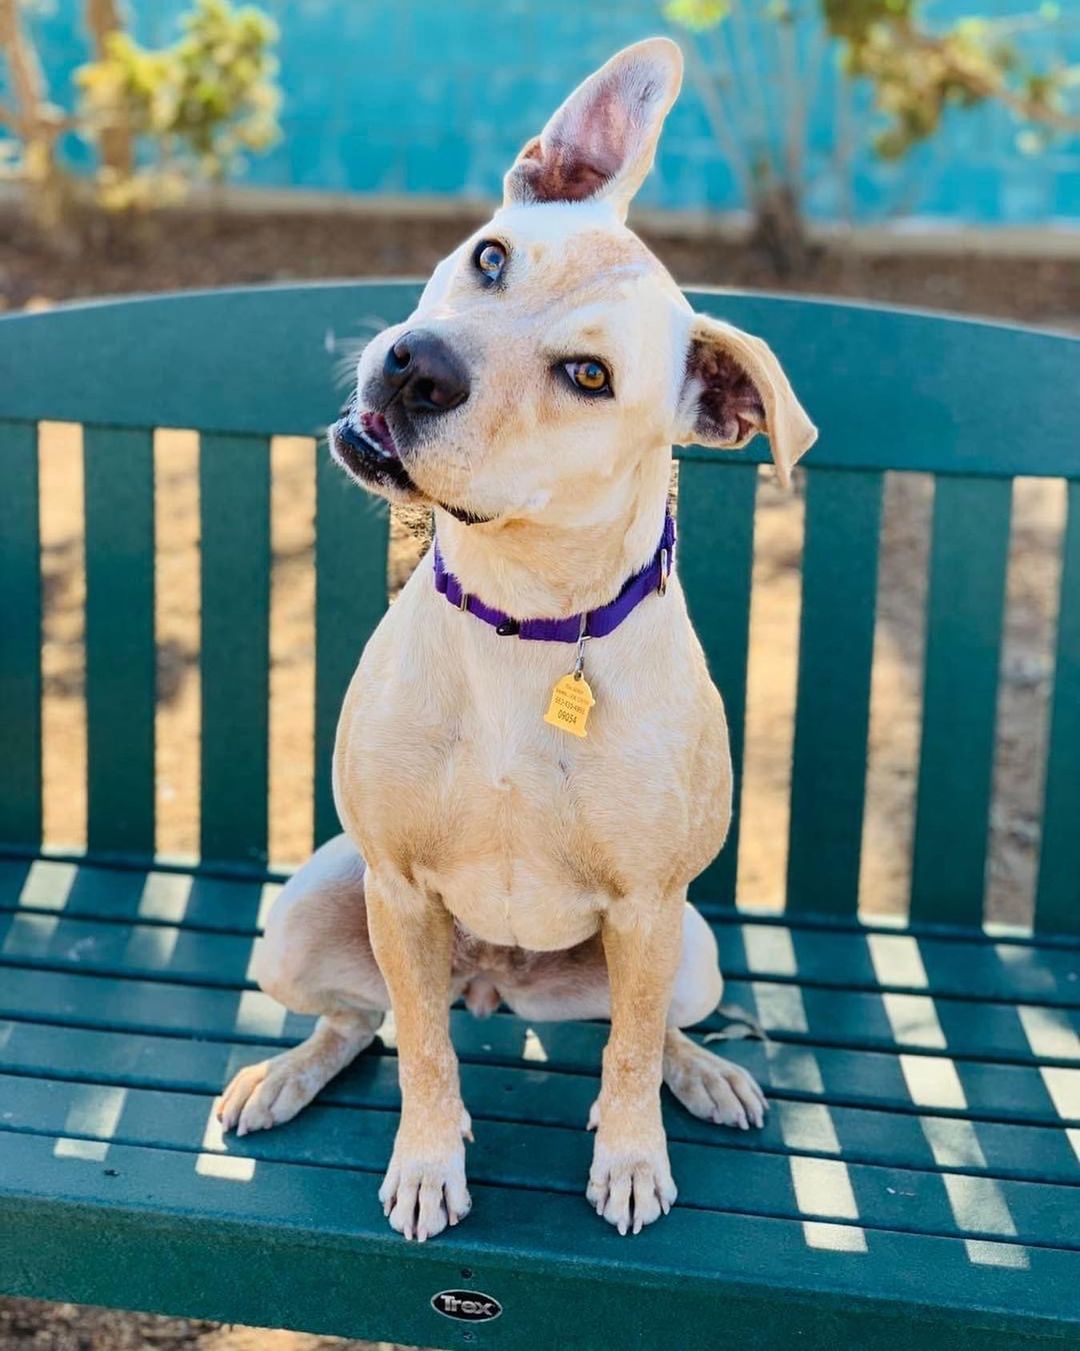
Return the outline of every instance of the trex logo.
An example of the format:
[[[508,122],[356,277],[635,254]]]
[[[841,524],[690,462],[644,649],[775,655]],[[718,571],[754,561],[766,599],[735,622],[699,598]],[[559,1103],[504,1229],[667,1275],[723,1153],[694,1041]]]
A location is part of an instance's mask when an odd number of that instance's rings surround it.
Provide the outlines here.
[[[500,1316],[503,1312],[501,1304],[493,1297],[482,1292],[463,1290],[445,1290],[434,1295],[430,1302],[435,1311],[454,1320],[470,1322],[483,1322],[490,1321]]]

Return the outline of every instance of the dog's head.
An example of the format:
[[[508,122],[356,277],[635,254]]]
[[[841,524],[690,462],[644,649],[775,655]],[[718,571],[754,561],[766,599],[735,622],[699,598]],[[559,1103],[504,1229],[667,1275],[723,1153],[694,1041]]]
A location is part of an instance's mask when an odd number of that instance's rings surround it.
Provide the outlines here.
[[[591,520],[633,492],[645,463],[656,462],[673,441],[739,449],[760,431],[768,435],[781,482],[817,435],[767,344],[714,319],[694,313],[665,269],[624,223],[629,203],[651,167],[662,123],[682,84],[682,56],[675,43],[660,37],[626,48],[584,82],[525,147],[505,177],[505,201],[492,220],[437,267],[412,316],[370,342],[359,361],[355,394],[330,436],[333,453],[356,479],[393,500],[433,504],[468,522],[531,520],[567,525]]]

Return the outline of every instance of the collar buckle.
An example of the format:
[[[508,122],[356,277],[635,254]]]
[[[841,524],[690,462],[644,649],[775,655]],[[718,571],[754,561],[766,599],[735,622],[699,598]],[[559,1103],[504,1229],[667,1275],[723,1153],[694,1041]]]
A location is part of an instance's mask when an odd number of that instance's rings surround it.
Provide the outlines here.
[[[660,549],[660,570],[657,590],[658,594],[662,596],[666,594],[668,583],[668,579],[670,568],[670,552],[669,548],[665,546]]]

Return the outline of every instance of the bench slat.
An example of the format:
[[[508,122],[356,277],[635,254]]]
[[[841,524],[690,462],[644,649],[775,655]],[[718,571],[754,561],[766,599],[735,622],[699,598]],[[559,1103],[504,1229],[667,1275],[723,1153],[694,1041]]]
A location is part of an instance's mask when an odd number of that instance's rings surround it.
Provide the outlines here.
[[[1072,1223],[1075,1197],[1070,1187],[1010,1180],[971,1179],[970,1175],[895,1169],[840,1161],[808,1161],[808,1155],[724,1150],[729,1131],[717,1127],[715,1144],[671,1143],[671,1164],[679,1185],[697,1209],[801,1220],[858,1221],[863,1228],[993,1240],[1002,1238],[1041,1246],[1080,1249],[1080,1234]],[[0,1075],[6,1110],[1,1130],[203,1154],[214,1101],[210,1096],[135,1089],[119,1091],[92,1084]],[[386,1168],[398,1119],[393,1111],[366,1112],[363,1130],[358,1130],[354,1111],[316,1104],[286,1130],[261,1131],[245,1139],[228,1138],[222,1150],[211,1125],[211,1148],[232,1157],[363,1171],[376,1177]],[[488,1121],[469,1153],[469,1174],[472,1184],[518,1187],[578,1196],[589,1167],[592,1142],[587,1133],[525,1123]],[[971,1203],[952,1205],[952,1197],[971,1197]]]
[[[35,424],[0,421],[0,617],[0,765],[0,840],[34,846],[42,836],[42,783],[41,564],[39,518],[39,480],[37,430]]]
[[[270,443],[264,438],[214,435],[201,437],[199,464],[201,539],[201,854],[204,859],[243,863],[265,863],[267,853],[268,827],[269,606],[270,596]]]
[[[154,456],[151,430],[89,426],[83,428],[85,503],[86,595],[87,821],[88,848],[93,852],[153,856],[155,845],[155,733],[156,661],[154,611]]]
[[[389,530],[389,514],[385,504],[376,503],[348,480],[321,443],[317,448],[316,569],[315,754],[314,831],[316,847],[341,830],[333,800],[331,773],[335,732],[344,696],[364,646],[386,609]]]
[[[1002,1063],[1074,1066],[1080,1064],[1080,1011],[884,993],[853,992],[809,987],[797,990],[776,981],[727,981],[724,1002],[749,1011],[774,1040],[842,1049],[916,1053],[926,1051]],[[284,1011],[275,1001],[257,991],[187,985],[160,978],[116,978],[93,973],[8,967],[0,990],[0,1016],[82,1027],[287,1044],[309,1034],[313,1020]],[[700,1031],[726,1028],[730,1019],[717,1013],[699,1023]]]
[[[982,921],[998,683],[1011,508],[1011,480],[941,478],[936,482],[933,515],[921,743],[911,889],[911,918],[977,925]]]
[[[149,924],[161,923],[251,935],[259,929],[259,917],[268,899],[277,894],[281,884],[242,876],[212,876],[134,867],[112,867],[95,863],[83,866],[51,859],[0,858],[0,911],[12,909],[62,914],[69,917]]]
[[[1080,933],[1080,480],[1068,483],[1068,514],[1061,573],[1057,650],[1045,786],[1042,844],[1036,898],[1035,922],[1040,929]]]
[[[925,1055],[903,1058],[886,1053],[745,1042],[731,1052],[775,1098],[908,1112],[927,1111],[952,1119],[1080,1126],[1080,1068],[1040,1070],[1032,1066],[1005,1065]],[[20,1073],[36,1062],[40,1072],[79,1077],[90,1076],[69,1059],[56,1063],[55,1056],[68,1057],[76,1043],[90,1056],[116,1042],[138,1070],[134,1083],[143,1082],[153,1055],[164,1057],[162,1065],[184,1059],[189,1045],[181,1040],[95,1030],[39,1028],[15,1021],[0,1051],[0,1067]],[[607,1030],[602,1024],[559,1023],[533,1029],[544,1058],[535,1060],[547,1075],[596,1077]],[[538,1073],[529,1057],[523,1058],[526,1024],[505,1016],[482,1028],[463,1014],[454,1018],[456,1045],[463,1065],[501,1064],[520,1072]],[[470,1105],[478,1115],[506,1115],[497,1098],[476,1097]],[[214,1043],[218,1057],[228,1049],[223,1043]],[[557,1096],[564,1088],[552,1086]]]
[[[886,990],[917,995],[1065,1007],[1080,1007],[1080,951],[1073,949],[918,937],[902,933],[860,933],[788,928],[727,918],[713,925],[719,945],[721,969],[732,979],[750,976],[804,986],[821,986],[853,991]]]
[[[1080,948],[983,939],[936,938],[897,932],[869,932],[789,927],[730,913],[710,917],[719,945],[721,966],[728,979],[761,978],[789,984],[874,992],[880,989],[939,997],[1080,1008]],[[135,974],[129,965],[181,950],[204,954],[203,983],[231,986],[246,967],[244,955],[255,932],[260,884],[212,878],[196,878],[190,893],[164,891],[143,883],[137,892],[126,885],[116,893],[117,907],[99,901],[99,869],[76,873],[71,865],[38,863],[36,867],[65,870],[48,874],[60,885],[53,908],[47,905],[52,884],[36,881],[31,890],[38,903],[24,905],[28,864],[9,860],[0,864],[0,934],[8,933],[18,919],[26,945],[62,954],[66,943],[79,958],[97,950],[123,953],[118,974]],[[97,883],[90,893],[94,916],[101,913],[104,923],[78,912],[83,877],[89,874]],[[116,920],[137,918],[132,911],[145,905],[151,916],[129,928]],[[183,918],[190,904],[196,910],[193,927],[175,924],[172,917]],[[64,906],[74,896],[76,909],[69,917]],[[171,875],[151,874],[158,881]]]
[[[854,915],[857,911],[873,650],[881,509],[884,477],[881,472],[856,473],[818,469],[808,472],[796,723],[792,767],[790,840],[787,873],[787,909],[800,912]]]
[[[771,1109],[761,1132],[723,1133],[725,1148],[802,1153],[889,1166],[950,1169],[961,1172],[1033,1180],[1052,1178],[1076,1184],[1080,1169],[1066,1126],[1007,1121],[972,1120],[927,1109],[900,1111],[869,1102],[831,1102],[770,1092]],[[6,1042],[0,1048],[0,1072],[133,1088],[151,1088],[183,1093],[217,1093],[232,1073],[278,1049],[274,1044],[211,1042],[73,1029],[57,1030],[26,1023],[0,1022]],[[597,1092],[598,1055],[593,1058],[590,1073],[566,1073],[530,1061],[529,1067],[464,1059],[461,1066],[462,1089],[475,1120],[521,1121],[579,1130]],[[378,1043],[323,1091],[319,1101],[369,1111],[396,1110],[401,1101],[394,1055],[380,1053]],[[717,1127],[693,1117],[664,1095],[665,1126],[672,1140],[716,1144]],[[454,1018],[457,1036],[465,1015]]]
[[[0,386],[5,417],[187,427],[224,432],[312,436],[334,416],[340,403],[337,360],[368,331],[405,319],[422,291],[419,284],[390,282],[260,287],[62,307],[50,313],[0,317]],[[764,338],[773,347],[822,432],[812,462],[819,467],[890,469],[972,474],[1080,474],[1080,388],[1075,380],[1076,339],[974,321],[817,300],[697,290],[687,293],[691,304]],[[1001,435],[1013,416],[1017,388],[1027,391],[1024,437]],[[767,461],[769,450],[763,438],[742,453],[749,461]]]
[[[703,647],[713,680],[722,694],[727,719],[734,776],[731,826],[722,852],[692,885],[692,893],[732,905],[735,899],[739,830],[739,804],[742,779],[755,500],[758,469],[753,464],[700,464],[688,461],[680,465],[678,515],[678,569],[689,609]]]

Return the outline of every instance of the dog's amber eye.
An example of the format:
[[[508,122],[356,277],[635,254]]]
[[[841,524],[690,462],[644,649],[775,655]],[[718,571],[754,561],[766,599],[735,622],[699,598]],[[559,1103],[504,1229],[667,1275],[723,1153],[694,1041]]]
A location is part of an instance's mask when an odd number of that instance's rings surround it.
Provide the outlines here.
[[[609,389],[609,375],[604,365],[595,360],[585,359],[564,363],[567,373],[578,388],[590,394],[599,394]]]
[[[505,247],[497,241],[483,241],[478,247],[474,255],[474,261],[475,265],[488,281],[497,281],[501,275],[507,259],[507,253]]]

